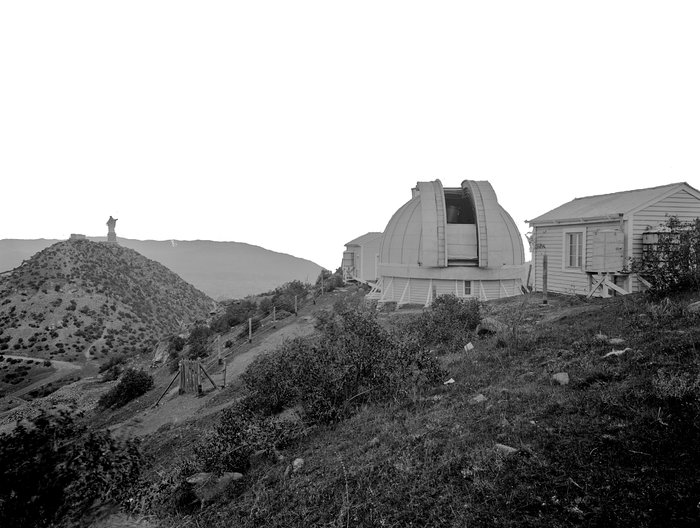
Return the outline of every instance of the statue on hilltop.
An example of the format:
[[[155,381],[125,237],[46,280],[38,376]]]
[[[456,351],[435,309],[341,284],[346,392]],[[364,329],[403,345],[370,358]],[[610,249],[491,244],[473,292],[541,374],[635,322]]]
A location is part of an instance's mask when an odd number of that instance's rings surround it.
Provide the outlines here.
[[[108,228],[107,242],[117,243],[117,240],[115,231],[115,227],[117,220],[110,215],[109,219],[106,224]]]

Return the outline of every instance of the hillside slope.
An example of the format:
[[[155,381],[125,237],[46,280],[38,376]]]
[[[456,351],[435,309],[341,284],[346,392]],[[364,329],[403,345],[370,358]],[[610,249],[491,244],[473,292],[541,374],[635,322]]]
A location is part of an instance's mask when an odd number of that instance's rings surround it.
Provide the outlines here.
[[[220,242],[199,240],[191,241],[146,241],[118,238],[119,244],[137,251],[148,258],[159,262],[214,299],[237,298],[270,290],[284,283],[294,280],[313,283],[322,268],[311,261],[286,254],[274,252],[258,246],[236,242]],[[29,240],[6,239],[0,241],[0,272],[19,266],[24,259],[58,241],[45,239]],[[91,241],[105,241],[103,237],[96,237]]]
[[[150,260],[133,250],[116,245],[81,240],[59,242],[36,254],[11,273],[0,277],[0,351],[41,358],[83,362],[89,358],[100,358],[113,353],[131,354],[147,350],[163,335],[177,331],[182,325],[207,317],[214,304],[212,300],[158,262]]]
[[[492,526],[496,527],[629,526],[698,526],[700,485],[697,469],[700,463],[700,316],[687,308],[697,293],[655,303],[639,295],[605,300],[550,295],[547,307],[539,295],[532,295],[483,304],[481,314],[505,325],[497,331],[469,335],[446,348],[440,358],[445,376],[433,387],[408,387],[403,397],[363,403],[332,424],[310,420],[316,399],[306,400],[279,415],[269,415],[257,407],[255,435],[246,437],[237,420],[246,415],[223,414],[214,424],[211,417],[169,425],[144,440],[144,449],[155,458],[149,489],[165,490],[140,512],[160,516],[158,526],[173,526],[187,521],[204,526],[270,526]],[[197,471],[242,471],[244,478],[209,496],[214,505],[200,509],[196,496],[188,505],[184,479]],[[288,382],[297,375],[272,353],[258,372],[273,395],[289,399]],[[380,315],[386,326],[412,339],[423,334],[425,312],[398,312]],[[257,456],[219,466],[220,439],[248,452],[258,449],[262,439],[274,456]],[[435,345],[448,343],[458,327],[448,320]],[[320,377],[304,369],[313,384],[338,375],[337,370]],[[353,403],[367,391],[348,393]],[[464,341],[474,346],[466,351]]]

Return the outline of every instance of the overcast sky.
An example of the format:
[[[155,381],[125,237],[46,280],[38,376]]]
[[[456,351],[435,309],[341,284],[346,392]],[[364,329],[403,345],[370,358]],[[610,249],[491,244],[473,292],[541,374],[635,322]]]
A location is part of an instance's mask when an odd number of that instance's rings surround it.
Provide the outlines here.
[[[700,2],[524,2],[298,1],[51,1],[0,2],[0,238],[67,238],[71,232],[105,236],[108,216],[118,217],[117,236],[142,239],[202,239],[246,242],[307,258],[333,270],[340,265],[344,243],[368,231],[381,231],[418,181],[440,179],[446,187],[458,187],[463,179],[488,180],[524,234],[529,229],[525,221],[576,197],[683,181],[700,186]]]

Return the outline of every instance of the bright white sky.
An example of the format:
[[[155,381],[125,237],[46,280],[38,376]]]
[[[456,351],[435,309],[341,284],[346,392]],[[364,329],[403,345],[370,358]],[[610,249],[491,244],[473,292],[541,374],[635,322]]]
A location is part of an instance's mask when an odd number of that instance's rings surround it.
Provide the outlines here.
[[[525,221],[579,196],[685,181],[700,188],[700,2],[669,2],[536,2],[288,1],[25,1],[0,2],[0,238],[67,238],[71,232],[105,236],[108,216],[117,217],[117,236],[142,239],[204,239],[247,242],[312,260],[332,270],[340,265],[344,243],[368,231],[382,231],[393,213],[408,200],[415,182],[438,179],[447,187],[458,187],[463,179],[488,179],[523,233],[529,231]]]

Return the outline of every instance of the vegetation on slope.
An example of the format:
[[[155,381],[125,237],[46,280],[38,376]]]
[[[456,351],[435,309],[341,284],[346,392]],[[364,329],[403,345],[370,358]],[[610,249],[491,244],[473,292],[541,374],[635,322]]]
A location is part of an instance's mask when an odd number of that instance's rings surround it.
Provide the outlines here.
[[[42,358],[82,361],[85,356],[99,358],[115,353],[132,354],[150,349],[160,337],[178,330],[184,324],[206,317],[214,302],[163,266],[146,258],[134,251],[117,245],[78,240],[57,243],[35,255],[10,274],[0,278],[0,351]]]
[[[641,296],[592,301],[550,295],[550,308],[543,308],[535,295],[483,305],[482,311],[506,323],[501,331],[479,337],[471,333],[472,350],[457,348],[440,356],[446,384],[413,386],[411,381],[391,397],[350,401],[353,412],[315,414],[298,382],[313,394],[315,383],[328,381],[289,366],[290,354],[302,355],[303,346],[295,342],[256,364],[245,377],[261,381],[251,384],[247,419],[228,412],[194,454],[173,467],[169,482],[179,490],[180,504],[152,502],[159,515],[181,511],[187,495],[183,477],[200,469],[226,469],[217,453],[233,453],[238,445],[247,445],[248,452],[263,449],[271,454],[266,458],[244,457],[227,468],[245,472],[245,478],[230,485],[216,506],[195,513],[197,524],[218,526],[696,526],[699,520],[700,480],[696,470],[700,463],[700,335],[698,316],[684,309],[692,299],[687,296],[653,303]],[[398,325],[402,340],[426,340],[425,314],[399,315],[383,321],[389,333]],[[286,422],[268,413],[292,404],[301,404],[302,422]],[[552,375],[566,371],[571,382],[561,386]],[[349,370],[329,368],[331,381]],[[206,451],[211,442],[223,442],[226,449]],[[289,461],[302,457],[304,464],[293,469]],[[173,487],[164,486],[159,493],[167,495]],[[266,440],[245,444],[244,438]],[[624,352],[608,355],[614,348]]]
[[[12,432],[0,435],[0,526],[38,528],[46,526],[85,526],[107,506],[117,504],[126,498],[139,476],[141,457],[136,443],[116,441],[106,432],[91,432],[85,425],[81,425],[71,410],[44,412],[30,422],[21,423]]]

